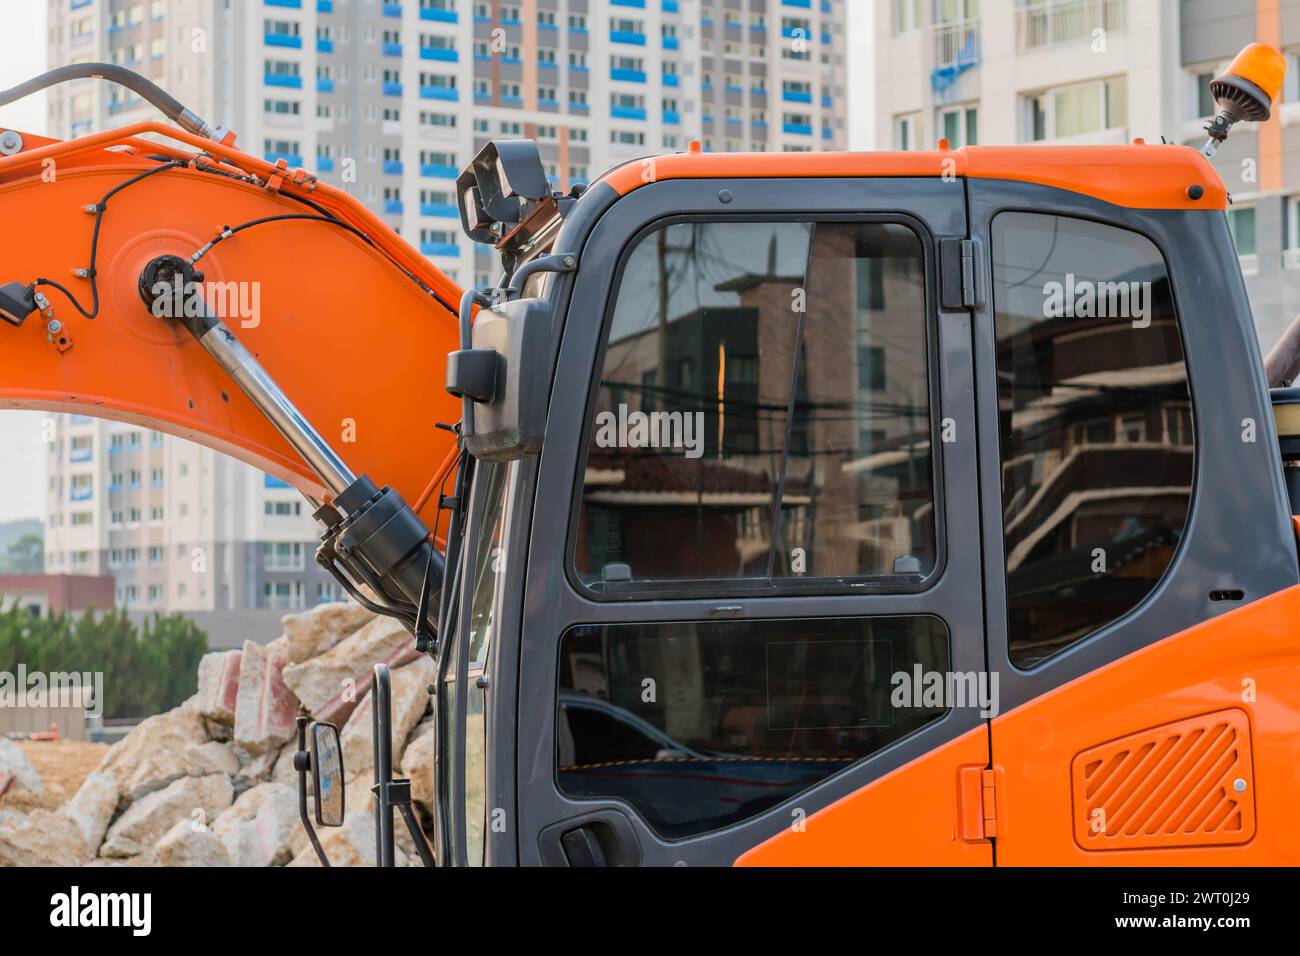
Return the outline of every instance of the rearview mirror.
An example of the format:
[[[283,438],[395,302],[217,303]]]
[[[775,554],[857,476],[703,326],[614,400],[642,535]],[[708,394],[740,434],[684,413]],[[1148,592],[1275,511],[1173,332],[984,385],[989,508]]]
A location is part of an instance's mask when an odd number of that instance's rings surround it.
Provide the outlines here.
[[[448,354],[446,388],[451,394],[473,400],[473,428],[465,437],[465,447],[476,459],[488,461],[511,461],[537,453],[542,446],[550,387],[550,359],[551,337],[550,307],[544,300],[532,298],[507,301],[478,312],[472,329],[472,348]]]
[[[333,724],[322,722],[313,722],[310,735],[311,761],[313,775],[316,822],[321,826],[334,827],[342,826],[345,813],[345,786],[343,761],[338,728]]]

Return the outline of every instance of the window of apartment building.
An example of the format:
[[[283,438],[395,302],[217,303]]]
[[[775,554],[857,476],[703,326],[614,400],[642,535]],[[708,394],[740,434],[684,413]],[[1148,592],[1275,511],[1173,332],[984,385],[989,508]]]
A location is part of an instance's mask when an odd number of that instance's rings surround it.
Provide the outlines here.
[[[936,123],[940,136],[948,141],[952,149],[978,144],[978,109],[974,106],[954,106],[940,109]]]
[[[295,501],[268,501],[264,502],[264,512],[266,516],[281,517],[296,516],[301,515],[301,502]]]
[[[1127,614],[1148,596],[1173,560],[1189,512],[1194,459],[1189,394],[1176,312],[1165,262],[1153,242],[1134,232],[1084,219],[1005,211],[992,224],[993,291],[997,345],[1009,655],[1018,666],[1030,667]],[[1048,308],[1052,292],[1073,284],[1075,274],[1088,276],[1094,288],[1114,287],[1106,302],[1107,318],[1072,316],[1073,309]],[[1127,296],[1139,287],[1145,289],[1143,322],[1136,322]]]
[[[297,101],[273,99],[266,99],[264,102],[264,112],[269,114],[288,115],[299,115],[301,104]]]
[[[140,553],[138,548],[128,548],[124,550],[124,563],[126,567],[133,567],[138,565],[139,561]]]
[[[141,432],[137,431],[132,431],[127,434],[127,446],[132,449],[136,449],[142,446],[142,439]]]
[[[300,36],[300,24],[298,21],[265,19],[264,22],[264,33],[268,35],[287,36],[297,37]]]
[[[922,0],[892,0],[892,33],[897,36],[918,29],[922,26]]]
[[[569,128],[569,141],[574,143],[579,142],[588,142],[588,130],[584,128]]]
[[[569,14],[567,25],[570,30],[581,31],[587,30],[587,19],[585,15],[581,14]]]
[[[547,66],[555,66],[557,63],[557,50],[550,48],[541,48],[538,52],[538,61],[540,65]]]
[[[265,64],[265,73],[270,76],[287,77],[300,77],[300,65],[297,61],[269,60]]]
[[[571,165],[569,168],[569,179],[571,183],[584,183],[589,181],[589,176],[588,167],[584,165]]]
[[[921,123],[920,114],[905,114],[894,118],[894,145],[897,150],[906,151],[920,149]]]
[[[265,607],[282,610],[290,610],[302,607],[302,582],[265,582],[263,586],[263,596]]]
[[[119,509],[110,511],[110,526],[119,527],[123,524],[125,512]]]
[[[147,550],[147,560],[150,565],[158,565],[162,563],[164,556],[164,550],[162,546],[150,546]]]
[[[296,542],[263,542],[262,551],[264,567],[268,570],[302,570],[304,563],[303,548],[301,544]]]
[[[1051,90],[1024,98],[1023,139],[1031,141],[1086,135],[1113,129],[1121,129],[1127,125],[1127,86],[1125,77],[1117,77]]]
[[[89,525],[93,523],[93,514],[90,512],[73,512],[70,516],[70,525],[77,526]]]
[[[108,559],[109,567],[114,568],[120,567],[122,563],[123,553],[121,549],[115,548],[109,550]]]
[[[522,135],[522,124],[517,121],[503,121],[499,123],[499,130],[502,134],[515,136]]]
[[[539,26],[546,27],[552,27],[556,26],[556,16],[554,11],[546,10],[539,10],[537,14],[537,21]]]
[[[485,78],[477,78],[474,82],[474,95],[477,97],[492,97],[492,84],[490,80]]]
[[[128,508],[128,524],[139,524],[141,520],[141,509],[137,507]]]
[[[161,506],[155,506],[150,508],[150,521],[157,523],[162,521],[164,517],[164,508]]]
[[[1229,226],[1243,274],[1254,275],[1259,272],[1259,259],[1256,238],[1256,209],[1252,206],[1233,206],[1227,213]]]
[[[610,142],[615,144],[624,145],[645,145],[645,132],[625,130],[611,130],[610,137]]]
[[[454,114],[450,114],[426,111],[421,111],[420,116],[420,125],[425,126],[444,128],[455,128],[457,119]]]
[[[571,105],[582,106],[588,105],[588,100],[586,90],[577,90],[571,89],[569,92],[569,102]]]

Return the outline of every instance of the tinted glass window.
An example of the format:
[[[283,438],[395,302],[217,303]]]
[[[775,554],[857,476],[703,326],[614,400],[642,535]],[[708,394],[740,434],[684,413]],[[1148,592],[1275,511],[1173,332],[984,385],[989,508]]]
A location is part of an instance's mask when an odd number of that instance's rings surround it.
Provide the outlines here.
[[[1192,413],[1180,337],[1166,267],[1156,246],[1136,233],[1087,221],[1039,214],[1003,213],[995,218],[992,228],[1005,549],[1011,660],[1029,667],[1127,613],[1148,595],[1173,559],[1188,513],[1193,475]]]
[[[615,594],[718,579],[761,586],[802,577],[912,584],[935,566],[935,541],[923,246],[916,233],[899,223],[677,223],[644,236],[632,251],[619,285],[589,426],[590,435],[574,560],[580,578],[594,588]]]
[[[910,691],[919,674],[948,672],[948,631],[938,619],[926,617],[641,624],[573,627],[562,637],[557,727],[559,788],[570,797],[626,799],[663,837],[679,838],[723,827],[759,814],[937,718],[946,710],[944,700]]]

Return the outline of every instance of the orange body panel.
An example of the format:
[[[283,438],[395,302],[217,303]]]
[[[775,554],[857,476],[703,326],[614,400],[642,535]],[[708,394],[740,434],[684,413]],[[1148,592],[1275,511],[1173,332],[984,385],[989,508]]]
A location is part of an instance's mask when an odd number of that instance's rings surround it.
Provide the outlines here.
[[[632,161],[611,171],[603,180],[622,195],[654,181],[687,178],[873,177],[967,177],[1041,184],[1080,193],[1124,207],[1152,209],[1226,209],[1227,192],[1213,166],[1197,151],[1179,144],[1139,144],[1103,146],[964,147],[956,150],[893,152],[760,153],[738,154],[687,152]],[[1195,201],[1186,194],[1192,184],[1203,186],[1204,196]]]
[[[0,161],[0,282],[29,282],[39,275],[64,284],[88,308],[91,283],[70,273],[88,265],[94,217],[83,210],[114,186],[156,163],[101,147],[114,142],[137,143],[140,132],[162,133],[220,157],[223,169],[250,171],[317,202],[370,236],[386,255],[339,227],[321,222],[275,222],[251,229],[219,244],[197,264],[208,281],[254,283],[259,301],[257,322],[226,315],[228,325],[354,471],[396,488],[408,502],[415,502],[447,455],[453,439],[434,424],[458,419],[458,403],[441,388],[446,353],[457,347],[458,329],[453,310],[421,290],[390,261],[390,255],[436,291],[445,304],[456,303],[460,289],[349,195],[257,159],[159,124],[145,123],[67,144],[27,137],[28,151]],[[154,175],[112,197],[104,213],[97,265],[101,312],[88,321],[56,289],[43,289],[71,336],[73,347],[61,352],[47,342],[40,314],[33,314],[21,328],[0,327],[0,407],[87,413],[158,428],[233,455],[322,498],[326,492],[279,434],[179,323],[151,315],[136,291],[144,263],[166,252],[188,257],[226,226],[282,213],[316,213],[272,190],[183,167]],[[146,144],[151,153],[193,156],[171,145]]]
[[[1156,643],[1052,691],[992,720],[993,760],[1006,774],[1005,805],[1012,825],[999,833],[997,855],[999,865],[1295,865],[1300,862],[1300,828],[1295,823],[1300,801],[1300,586],[1269,596]],[[1256,827],[1254,837],[1235,845],[1124,849],[1117,843],[1105,853],[1084,849],[1076,838],[1077,815],[1088,813],[1072,794],[1071,764],[1084,752],[1135,733],[1223,710],[1241,710],[1249,721],[1248,788],[1244,796],[1252,796]],[[1169,781],[1167,772],[1153,782],[1187,786],[1185,777]]]
[[[988,731],[982,726],[885,775],[868,786],[808,816],[801,829],[789,828],[743,854],[735,863],[744,866],[989,866],[993,864],[992,842],[977,834],[976,821],[970,815],[979,811],[982,802],[968,783],[982,784],[980,770],[988,765]]]

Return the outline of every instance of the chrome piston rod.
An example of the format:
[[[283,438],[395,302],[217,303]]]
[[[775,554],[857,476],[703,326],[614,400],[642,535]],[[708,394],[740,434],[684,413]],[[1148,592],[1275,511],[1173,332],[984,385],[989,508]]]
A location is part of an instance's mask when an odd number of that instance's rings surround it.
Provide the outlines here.
[[[354,482],[356,476],[320,434],[295,406],[252,354],[221,319],[209,316],[198,320],[209,327],[197,338],[198,342],[231,377],[317,475],[334,495],[338,495]]]

